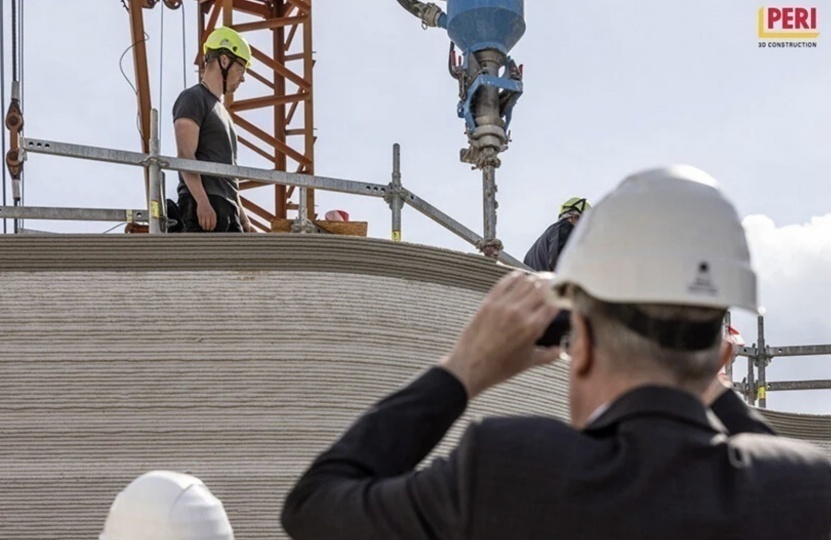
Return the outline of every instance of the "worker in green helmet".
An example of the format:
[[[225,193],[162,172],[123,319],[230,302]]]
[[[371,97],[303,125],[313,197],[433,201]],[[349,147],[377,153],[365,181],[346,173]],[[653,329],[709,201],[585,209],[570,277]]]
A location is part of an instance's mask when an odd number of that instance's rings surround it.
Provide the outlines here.
[[[561,205],[557,221],[546,229],[530,248],[525,257],[524,264],[537,271],[554,271],[559,257],[562,252],[571,233],[583,213],[591,207],[585,198],[571,197]]]
[[[251,64],[251,49],[245,38],[231,28],[219,27],[207,37],[203,48],[205,65],[201,82],[185,90],[180,94],[173,107],[175,137],[179,157],[232,165],[237,165],[237,137],[232,119],[222,100],[224,95],[235,91],[245,79],[246,70]],[[179,172],[178,201],[182,232],[255,232],[241,204],[238,179],[234,178]]]

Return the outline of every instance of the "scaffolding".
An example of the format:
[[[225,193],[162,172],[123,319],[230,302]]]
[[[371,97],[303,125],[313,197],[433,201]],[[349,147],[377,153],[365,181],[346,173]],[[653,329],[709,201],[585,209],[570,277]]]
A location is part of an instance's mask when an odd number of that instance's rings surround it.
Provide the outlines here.
[[[393,145],[393,167],[390,184],[381,184],[242,166],[238,166],[159,155],[158,136],[159,128],[158,113],[154,108],[151,112],[150,154],[114,149],[80,145],[55,141],[27,138],[20,138],[22,161],[28,160],[29,154],[41,154],[143,167],[149,171],[150,193],[148,208],[129,210],[27,207],[23,206],[0,206],[0,219],[59,219],[140,222],[149,223],[149,233],[154,234],[167,232],[167,221],[162,170],[166,170],[244,179],[263,185],[281,185],[314,190],[324,190],[383,199],[391,209],[391,236],[393,241],[401,241],[402,207],[408,205],[472,245],[481,248],[484,242],[483,237],[401,185],[400,144]],[[520,268],[527,268],[524,264],[506,252],[501,252],[498,261]],[[296,219],[301,221],[309,219],[301,211]]]
[[[410,206],[469,243],[481,249],[484,241],[482,237],[403,186],[400,164],[400,147],[397,143],[393,147],[391,183],[381,184],[273,170],[206,162],[159,155],[158,134],[158,113],[154,108],[151,112],[150,154],[37,139],[21,138],[21,160],[25,162],[30,154],[41,154],[143,167],[148,171],[150,180],[150,199],[148,209],[115,209],[59,208],[16,206],[0,206],[0,219],[83,220],[148,223],[150,234],[166,233],[168,222],[165,212],[163,179],[162,170],[168,170],[248,179],[263,185],[280,185],[337,192],[383,199],[391,209],[391,237],[393,241],[402,241],[402,210],[405,204]],[[768,381],[766,370],[774,358],[831,355],[831,345],[771,346],[766,343],[764,331],[764,315],[757,318],[757,341],[753,345],[737,347],[732,361],[726,369],[730,381],[734,379],[734,366],[738,357],[745,357],[747,361],[746,377],[732,383],[750,405],[767,408],[767,392],[806,390],[831,389],[831,380]],[[528,268],[506,252],[500,252],[498,261],[520,268]],[[296,219],[301,221],[308,219],[302,211]],[[313,232],[302,229],[298,232]]]
[[[150,154],[21,137],[21,161],[27,160],[29,154],[41,154],[143,167],[148,171],[150,180],[150,199],[148,209],[107,209],[0,206],[0,219],[83,220],[149,223],[149,232],[153,234],[166,233],[168,222],[165,212],[163,179],[162,170],[168,170],[248,179],[263,185],[280,185],[337,192],[383,199],[391,209],[391,237],[393,241],[402,241],[402,210],[405,203],[469,243],[481,249],[484,241],[482,237],[403,186],[400,164],[400,147],[397,143],[393,147],[391,183],[385,184],[373,183],[272,170],[199,161],[159,155],[158,134],[158,113],[154,108],[151,112]],[[750,346],[737,347],[733,359],[726,369],[729,378],[750,405],[767,408],[767,392],[805,390],[831,389],[831,380],[768,381],[766,370],[774,358],[831,355],[831,345],[781,346],[768,346],[764,332],[764,315],[757,318],[757,342]],[[743,381],[734,381],[734,365],[739,356],[747,358],[747,371]],[[499,261],[520,268],[528,267],[504,251],[499,254]],[[304,212],[299,212],[297,221],[308,220]],[[297,232],[314,232],[302,228]]]
[[[831,380],[768,381],[766,372],[767,368],[775,357],[799,357],[831,355],[831,345],[783,346],[776,347],[767,345],[764,332],[765,324],[763,315],[759,315],[757,319],[757,341],[753,345],[737,347],[732,362],[727,367],[727,374],[732,382],[734,372],[733,365],[739,356],[747,358],[747,369],[745,378],[740,381],[733,381],[734,386],[744,397],[748,404],[762,408],[767,408],[767,391],[785,391],[831,389]]]
[[[195,62],[201,69],[204,65],[201,49],[206,37],[220,24],[251,36],[252,53],[257,65],[247,71],[256,84],[252,87],[256,97],[237,99],[231,94],[225,96],[225,104],[235,125],[243,131],[239,138],[241,144],[269,162],[273,169],[261,169],[192,162],[159,155],[158,111],[151,109],[144,26],[142,10],[152,8],[161,0],[122,0],[130,15],[142,148],[141,153],[25,138],[22,132],[22,115],[12,106],[6,119],[11,145],[7,160],[17,194],[26,153],[38,153],[139,166],[144,169],[147,196],[146,209],[58,208],[26,207],[16,194],[13,206],[0,206],[0,219],[15,219],[15,232],[19,232],[21,219],[40,219],[127,222],[129,232],[149,229],[149,233],[167,232],[164,169],[239,178],[241,192],[264,185],[275,189],[274,209],[263,208],[244,196],[241,201],[255,227],[260,231],[329,232],[315,222],[315,189],[384,198],[392,212],[392,240],[401,241],[401,211],[406,203],[482,251],[487,252],[487,236],[493,233],[485,222],[485,239],[403,187],[401,183],[399,145],[394,145],[392,182],[385,185],[314,176],[314,165],[312,6],[312,0],[199,0],[198,5],[198,34],[199,50]],[[488,253],[499,261],[521,268],[528,268],[509,254]],[[261,126],[243,114],[252,111],[267,111],[266,120]],[[173,9],[183,8],[181,0],[164,0],[164,6]],[[296,220],[288,220],[288,210],[297,211]],[[17,44],[18,34],[15,23],[12,44]],[[296,187],[300,201],[291,202]],[[13,80],[17,86],[17,73],[14,69]]]

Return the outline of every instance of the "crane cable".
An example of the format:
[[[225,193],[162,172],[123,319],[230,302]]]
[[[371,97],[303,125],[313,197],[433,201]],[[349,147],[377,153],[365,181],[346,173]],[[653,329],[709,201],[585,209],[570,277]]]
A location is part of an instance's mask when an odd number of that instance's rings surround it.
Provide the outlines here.
[[[164,15],[166,6],[161,4],[160,9],[161,13],[160,30],[160,50],[159,57],[160,55],[159,66],[159,105],[158,110],[161,111],[163,107],[163,89],[164,73],[163,69],[164,63]],[[162,148],[162,130],[158,129],[158,139],[159,148]]]
[[[14,82],[18,80],[17,66],[18,64],[17,52],[18,22],[18,5],[17,7],[18,0],[12,0],[11,5],[12,42],[12,78]]]
[[[19,59],[19,64],[20,100],[21,112],[23,109],[23,105],[25,101],[24,68],[24,60],[25,56],[24,47],[24,32],[25,28],[24,19],[24,5],[23,0],[19,0]],[[21,193],[21,199],[20,204],[25,206],[25,196],[26,182],[23,181],[25,173],[22,169],[20,173]],[[20,221],[20,227],[23,228],[23,218]]]
[[[0,52],[0,107],[5,107],[5,87],[6,83],[5,64],[5,55]],[[0,47],[5,48],[4,1],[0,0]],[[7,179],[5,163],[0,163],[0,168],[2,168],[2,202],[3,206],[7,206]],[[0,159],[5,160],[6,150],[6,130],[3,129],[0,139],[0,148],[2,152]],[[7,234],[7,221],[4,217],[3,222],[3,233]]]
[[[184,2],[181,6],[182,14],[181,23],[182,21],[182,62],[183,84],[183,89],[187,88],[187,81],[186,38],[186,30],[185,7]]]
[[[123,64],[124,57],[137,45],[143,41],[149,41],[149,36],[145,31],[143,39],[132,44],[124,50],[119,60],[119,68],[123,77],[130,86],[137,97],[138,95],[138,91],[136,87],[124,71]],[[136,115],[136,124],[137,130],[140,136],[143,136],[140,123],[140,112],[137,108]]]
[[[23,74],[23,15],[23,5],[22,0],[11,0],[11,19],[12,33],[11,38],[12,60],[12,97],[14,100],[15,94],[15,88],[19,91],[18,104],[22,112],[24,99]],[[17,182],[20,187],[19,197],[13,188],[14,205],[17,206],[23,205],[25,192],[24,174],[21,169]],[[14,231],[16,234],[23,225],[23,219],[14,219]],[[18,65],[20,69],[18,73]]]
[[[160,114],[163,109],[164,96],[163,92],[164,70],[164,58],[165,44],[164,40],[165,32],[165,20],[164,15],[166,6],[160,6],[161,13],[160,18],[160,49],[159,72],[159,108]],[[182,15],[181,19],[182,27],[182,59],[183,89],[187,87],[186,47],[186,27],[185,6],[184,2],[180,7]],[[159,142],[160,148],[162,143],[162,132],[160,129],[159,136]]]
[[[163,82],[164,78],[163,74],[164,44],[164,5],[161,8],[160,50],[159,85],[159,101],[160,105],[159,110],[161,111],[163,100]],[[186,26],[185,5],[183,4],[179,7],[182,11],[182,60],[183,88],[187,88],[186,45]],[[149,41],[149,35],[145,31],[143,39],[132,44],[123,52],[119,61],[119,68],[123,77],[128,83],[135,94],[138,95],[138,91],[136,87],[126,74],[123,67],[123,59],[130,50],[142,41]],[[139,114],[137,111],[137,128],[141,136],[141,129],[139,121]],[[122,5],[129,13],[129,9],[126,0],[122,0]],[[159,135],[161,147],[161,132]]]

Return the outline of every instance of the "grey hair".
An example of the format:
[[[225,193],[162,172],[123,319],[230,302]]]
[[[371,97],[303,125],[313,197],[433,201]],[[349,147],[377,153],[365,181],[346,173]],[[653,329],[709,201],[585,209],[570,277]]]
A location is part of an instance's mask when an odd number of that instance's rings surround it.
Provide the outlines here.
[[[579,288],[573,290],[574,309],[589,320],[595,345],[608,359],[609,368],[620,373],[648,374],[658,371],[672,380],[679,387],[695,392],[702,391],[711,381],[719,367],[721,340],[715,335],[713,345],[705,349],[693,351],[673,350],[635,332],[609,314],[610,304],[594,298]],[[657,304],[634,304],[633,306],[651,318],[663,320],[673,319],[694,322],[710,321],[724,317],[726,310],[711,308]]]

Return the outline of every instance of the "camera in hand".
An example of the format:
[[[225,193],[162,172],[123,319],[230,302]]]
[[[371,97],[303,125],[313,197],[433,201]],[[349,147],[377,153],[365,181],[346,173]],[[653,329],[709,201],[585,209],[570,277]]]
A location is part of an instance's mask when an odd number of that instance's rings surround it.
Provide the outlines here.
[[[565,310],[561,310],[549,325],[543,335],[537,340],[536,345],[543,347],[559,346],[563,337],[570,331],[570,312]]]

